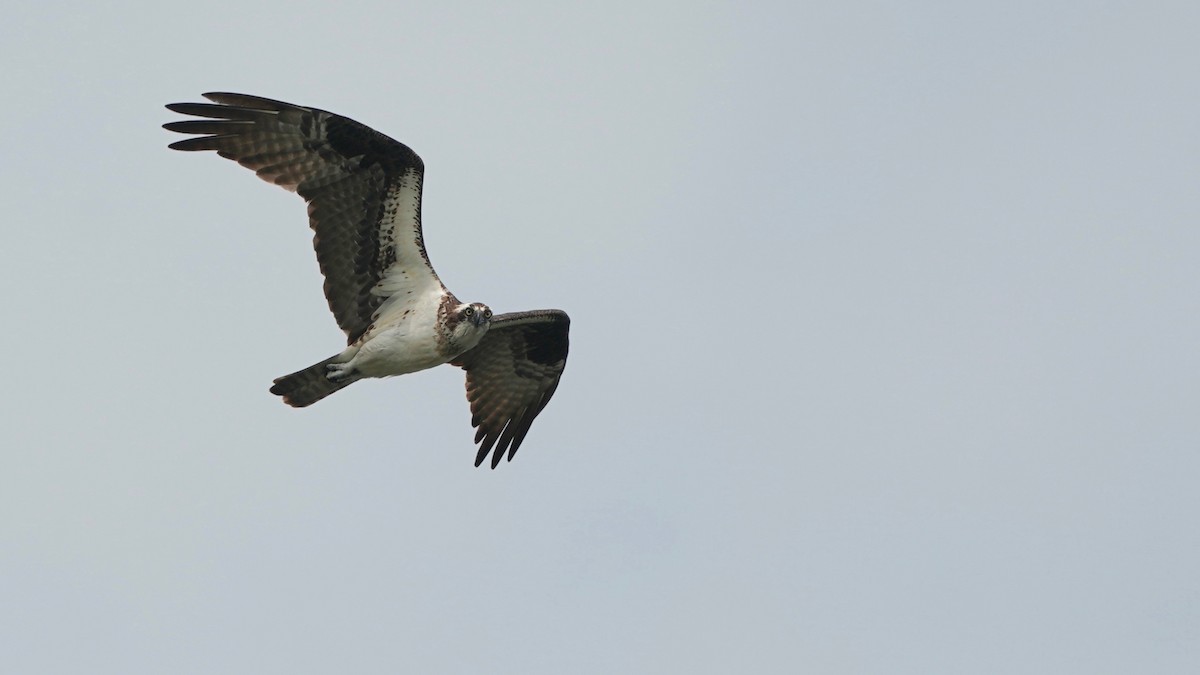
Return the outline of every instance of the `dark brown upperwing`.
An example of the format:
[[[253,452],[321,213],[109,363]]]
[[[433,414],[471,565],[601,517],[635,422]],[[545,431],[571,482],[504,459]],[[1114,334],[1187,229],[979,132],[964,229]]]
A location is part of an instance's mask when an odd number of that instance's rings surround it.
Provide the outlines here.
[[[351,343],[361,336],[384,301],[398,291],[395,283],[387,293],[371,292],[389,273],[414,285],[439,283],[425,253],[420,220],[420,202],[424,168],[422,160],[409,147],[353,120],[326,111],[244,94],[208,93],[203,96],[216,103],[177,103],[166,106],[172,111],[205,119],[171,122],[162,126],[171,131],[202,135],[172,143],[169,148],[185,151],[211,150],[255,171],[260,178],[300,194],[306,200],[319,264],[325,279],[324,291],[331,310]]]
[[[537,310],[494,316],[487,334],[476,347],[451,362],[466,371],[466,388],[472,414],[472,426],[478,428],[475,439],[480,445],[475,465],[479,466],[494,448],[491,467],[495,469],[506,452],[510,461],[523,441],[533,421],[550,400],[562,376],[568,352],[569,316],[560,310]]]

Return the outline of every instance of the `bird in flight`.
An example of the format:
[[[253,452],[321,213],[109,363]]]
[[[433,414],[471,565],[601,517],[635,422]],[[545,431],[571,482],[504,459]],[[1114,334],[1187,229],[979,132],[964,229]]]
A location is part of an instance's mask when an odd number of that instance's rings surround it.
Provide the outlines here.
[[[295,408],[310,405],[363,378],[403,375],[448,363],[464,369],[477,449],[476,467],[490,454],[493,470],[506,454],[510,462],[534,421],[554,394],[564,370],[568,351],[569,316],[561,310],[536,310],[495,315],[485,303],[462,303],[442,283],[429,261],[420,226],[424,163],[411,148],[349,118],[322,110],[244,94],[206,93],[209,103],[173,103],[167,109],[197,118],[166,123],[164,129],[196,136],[172,143],[169,148],[184,151],[213,151],[254,171],[261,179],[297,193],[307,202],[309,223],[330,311],[348,338],[345,350],[307,368],[276,379],[270,391]]]

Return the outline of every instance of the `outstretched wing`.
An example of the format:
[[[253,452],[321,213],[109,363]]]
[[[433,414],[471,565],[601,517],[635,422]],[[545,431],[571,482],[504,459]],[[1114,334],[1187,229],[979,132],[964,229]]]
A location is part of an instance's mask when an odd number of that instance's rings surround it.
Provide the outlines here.
[[[172,111],[206,119],[165,123],[166,130],[202,135],[173,143],[168,147],[185,151],[211,150],[257,172],[258,177],[297,193],[306,200],[318,261],[325,280],[324,289],[328,304],[351,344],[367,330],[389,296],[443,290],[425,252],[420,222],[423,161],[410,148],[353,120],[326,111],[248,95],[209,92],[203,96],[215,103],[177,103],[166,106]]]
[[[481,443],[476,460],[477,467],[495,447],[491,465],[494,470],[507,450],[510,462],[534,420],[552,397],[564,370],[568,351],[569,316],[560,310],[539,310],[499,315],[493,318],[488,332],[477,346],[451,362],[466,371],[466,388],[472,414],[472,425],[478,428],[474,442]]]

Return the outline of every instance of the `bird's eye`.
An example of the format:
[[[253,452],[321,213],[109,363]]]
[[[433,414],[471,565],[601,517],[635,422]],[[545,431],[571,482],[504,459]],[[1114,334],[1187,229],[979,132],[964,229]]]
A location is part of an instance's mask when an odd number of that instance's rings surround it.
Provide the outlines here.
[[[473,316],[475,310],[471,307],[467,307],[464,312],[465,316],[469,317]]]
[[[487,309],[484,313],[485,318],[491,318],[493,314],[491,310]]]

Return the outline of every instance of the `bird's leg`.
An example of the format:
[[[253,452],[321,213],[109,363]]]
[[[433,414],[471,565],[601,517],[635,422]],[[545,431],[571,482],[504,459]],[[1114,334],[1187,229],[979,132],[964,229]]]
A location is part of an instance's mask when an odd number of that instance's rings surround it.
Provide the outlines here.
[[[352,379],[359,374],[357,370],[347,363],[334,363],[326,366],[327,373],[326,374],[327,379],[335,383],[342,383]]]

